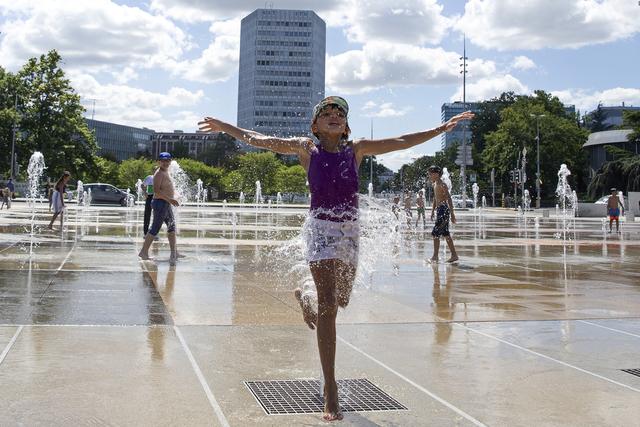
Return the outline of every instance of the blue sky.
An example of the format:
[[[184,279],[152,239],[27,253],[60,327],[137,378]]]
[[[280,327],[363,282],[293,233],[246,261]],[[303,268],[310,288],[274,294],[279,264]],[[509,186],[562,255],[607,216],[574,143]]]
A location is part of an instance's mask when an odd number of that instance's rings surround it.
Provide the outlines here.
[[[461,99],[458,59],[462,52],[462,34],[466,33],[469,64],[466,98],[470,101],[488,99],[508,89],[525,94],[541,88],[586,112],[601,102],[605,105],[640,105],[640,34],[640,6],[636,0],[412,0],[392,1],[370,0],[273,0],[273,8],[314,9],[327,23],[327,93],[344,95],[351,104],[350,123],[354,137],[369,136],[372,119],[375,137],[387,137],[434,127],[439,123],[441,103]],[[212,115],[235,123],[240,19],[256,8],[266,7],[264,1],[236,0],[91,0],[0,0],[0,65],[15,72],[28,58],[55,48],[63,55],[65,70],[92,116],[94,101],[96,119],[164,131],[178,129],[192,132],[201,116]],[[383,163],[394,169],[420,155],[433,153],[441,147],[439,137],[413,149],[382,156]]]

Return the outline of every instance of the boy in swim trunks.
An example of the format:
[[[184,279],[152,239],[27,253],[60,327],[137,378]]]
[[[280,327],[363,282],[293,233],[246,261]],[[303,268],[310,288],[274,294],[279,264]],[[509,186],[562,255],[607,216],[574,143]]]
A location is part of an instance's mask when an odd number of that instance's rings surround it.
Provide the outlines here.
[[[431,166],[428,170],[430,180],[433,184],[434,193],[434,197],[431,215],[431,219],[434,220],[434,213],[436,213],[436,221],[432,231],[432,236],[434,240],[434,253],[430,261],[435,263],[438,262],[440,243],[440,238],[444,237],[451,252],[451,256],[446,262],[451,263],[457,261],[458,257],[454,244],[449,231],[449,219],[455,224],[456,220],[454,212],[454,206],[447,186],[441,179],[442,171],[440,167],[436,166]]]
[[[613,232],[612,231],[612,224],[615,219],[616,225],[616,230],[619,234],[619,218],[621,211],[624,207],[621,202],[617,194],[616,188],[612,188],[610,196],[607,203],[607,213],[609,217],[609,233]]]

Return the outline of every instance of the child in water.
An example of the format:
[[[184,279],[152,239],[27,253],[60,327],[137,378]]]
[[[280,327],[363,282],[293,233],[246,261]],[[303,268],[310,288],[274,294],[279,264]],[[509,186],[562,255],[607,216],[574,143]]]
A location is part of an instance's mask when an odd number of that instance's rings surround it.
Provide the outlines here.
[[[199,123],[201,131],[226,133],[253,146],[288,155],[296,155],[307,173],[311,196],[309,223],[310,236],[307,240],[307,258],[317,291],[318,313],[314,312],[310,299],[297,288],[294,293],[302,309],[304,320],[311,329],[316,329],[319,352],[324,378],[324,419],[328,421],[339,420],[343,418],[338,401],[338,390],[335,378],[336,320],[338,307],[347,307],[356,275],[359,238],[358,205],[358,169],[363,157],[387,153],[412,147],[454,128],[459,121],[471,119],[474,114],[467,112],[457,115],[441,126],[430,130],[379,140],[349,140],[350,130],[348,123],[349,106],[342,97],[330,96],[321,101],[314,107],[311,125],[311,130],[318,140],[318,144],[308,137],[278,138],[239,128],[209,116]]]

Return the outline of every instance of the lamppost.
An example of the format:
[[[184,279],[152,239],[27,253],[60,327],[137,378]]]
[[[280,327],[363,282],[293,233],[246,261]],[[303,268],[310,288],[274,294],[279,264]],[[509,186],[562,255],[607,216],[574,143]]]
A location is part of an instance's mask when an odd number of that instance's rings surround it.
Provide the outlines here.
[[[546,116],[543,114],[530,114],[530,116],[536,118],[536,146],[537,150],[536,173],[536,189],[537,193],[536,202],[536,208],[540,209],[541,197],[540,160],[540,156],[539,143],[540,139],[539,128],[539,119]]]
[[[16,140],[17,122],[14,122],[12,128],[12,141],[11,156],[10,160],[11,164],[10,171],[10,176],[13,181],[15,178],[15,144]],[[17,115],[17,108],[18,96],[16,93],[15,98],[14,109]]]
[[[370,157],[370,183],[372,189],[373,187],[373,161],[374,157],[372,154]],[[370,139],[373,140],[373,120],[371,117],[371,124],[370,135]]]
[[[461,185],[461,193],[463,202],[466,207],[466,167],[467,157],[466,134],[466,122],[462,127],[462,159],[460,167]],[[463,38],[463,56],[459,58],[462,62],[460,65],[463,69],[459,72],[461,73],[463,78],[463,111],[466,111],[466,76],[467,72],[466,67],[466,60],[468,59],[466,56],[466,34]]]

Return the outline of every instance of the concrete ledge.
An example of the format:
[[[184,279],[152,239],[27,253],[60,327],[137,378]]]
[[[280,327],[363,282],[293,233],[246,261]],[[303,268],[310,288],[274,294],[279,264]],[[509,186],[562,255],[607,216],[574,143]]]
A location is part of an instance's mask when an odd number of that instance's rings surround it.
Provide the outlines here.
[[[607,215],[606,204],[585,203],[579,202],[577,212],[577,217],[603,217]]]

